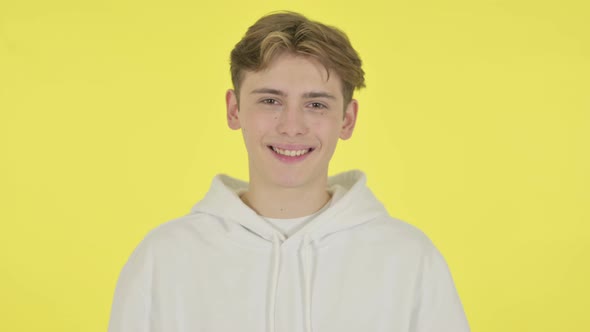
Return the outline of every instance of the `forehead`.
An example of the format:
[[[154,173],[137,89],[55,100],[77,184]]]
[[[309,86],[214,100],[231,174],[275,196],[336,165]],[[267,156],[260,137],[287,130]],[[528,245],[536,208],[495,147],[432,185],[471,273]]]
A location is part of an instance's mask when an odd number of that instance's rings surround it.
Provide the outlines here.
[[[287,54],[283,54],[278,56],[270,62],[268,66],[258,71],[245,71],[242,78],[241,92],[248,93],[253,89],[268,88],[277,89],[290,93],[302,93],[319,90],[334,93],[341,92],[342,88],[342,83],[340,78],[334,71],[330,71],[316,59],[306,56]]]

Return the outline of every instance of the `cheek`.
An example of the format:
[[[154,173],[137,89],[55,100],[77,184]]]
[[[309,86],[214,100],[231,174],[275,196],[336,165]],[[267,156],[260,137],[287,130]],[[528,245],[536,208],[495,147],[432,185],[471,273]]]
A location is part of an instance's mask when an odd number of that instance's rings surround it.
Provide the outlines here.
[[[323,119],[316,121],[311,125],[315,133],[324,140],[330,141],[337,140],[340,134],[340,131],[342,126],[342,122],[334,119]]]
[[[252,144],[256,144],[256,142],[261,140],[270,130],[269,121],[262,121],[259,119],[254,119],[252,118],[247,120],[242,127],[242,133],[244,138],[246,142],[251,142]]]

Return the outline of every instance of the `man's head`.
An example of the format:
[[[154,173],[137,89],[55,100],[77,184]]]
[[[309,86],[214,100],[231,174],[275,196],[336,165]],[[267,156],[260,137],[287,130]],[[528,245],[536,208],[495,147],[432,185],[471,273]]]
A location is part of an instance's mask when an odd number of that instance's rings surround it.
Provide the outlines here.
[[[262,17],[247,33],[232,52],[231,70],[235,88],[226,92],[227,119],[229,127],[234,130],[241,129],[248,154],[251,188],[296,188],[325,191],[329,164],[339,139],[347,139],[351,137],[356,122],[358,102],[352,98],[353,89],[365,85],[360,60],[345,35],[338,30],[309,20],[299,14],[281,13]]]
[[[351,45],[346,35],[338,29],[310,20],[299,14],[291,12],[281,12],[262,17],[252,26],[248,30],[246,34],[231,52],[231,75],[236,95],[239,99],[241,85],[246,71],[256,72],[267,68],[274,59],[286,53],[315,58],[329,73],[334,72],[341,78],[344,106],[350,102],[355,88],[359,89],[365,86],[364,79],[364,72],[361,67],[362,63],[357,53]]]

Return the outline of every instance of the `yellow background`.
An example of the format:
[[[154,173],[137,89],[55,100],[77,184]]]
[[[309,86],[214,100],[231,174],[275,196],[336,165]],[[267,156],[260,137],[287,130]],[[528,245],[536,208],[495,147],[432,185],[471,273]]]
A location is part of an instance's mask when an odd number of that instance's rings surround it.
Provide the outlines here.
[[[258,17],[273,10],[291,9],[345,30],[365,62],[368,88],[357,95],[361,105],[358,126],[353,139],[338,146],[331,173],[353,168],[366,170],[371,187],[395,216],[420,227],[432,238],[448,260],[473,331],[590,331],[590,284],[590,207],[590,9],[587,1],[224,1],[0,1],[0,331],[106,331],[116,277],[131,251],[151,228],[184,214],[202,197],[216,172],[247,178],[246,156],[239,132],[231,132],[225,124],[224,93],[230,85],[228,59],[231,48]]]

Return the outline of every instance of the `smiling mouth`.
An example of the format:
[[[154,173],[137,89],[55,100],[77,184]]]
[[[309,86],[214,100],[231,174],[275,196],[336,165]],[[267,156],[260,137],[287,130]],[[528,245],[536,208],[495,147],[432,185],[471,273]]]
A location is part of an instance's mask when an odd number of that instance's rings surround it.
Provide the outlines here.
[[[270,149],[277,154],[284,156],[291,157],[297,157],[302,156],[314,150],[314,148],[303,149],[293,150],[282,149],[272,146],[268,146],[269,150]]]

